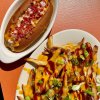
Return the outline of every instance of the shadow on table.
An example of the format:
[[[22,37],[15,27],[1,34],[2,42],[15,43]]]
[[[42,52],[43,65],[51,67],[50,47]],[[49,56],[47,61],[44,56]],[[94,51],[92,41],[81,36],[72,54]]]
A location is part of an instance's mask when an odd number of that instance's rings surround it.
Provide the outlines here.
[[[5,64],[0,61],[0,67],[2,70],[9,71],[13,70],[19,67],[24,64],[25,64],[26,61],[24,59],[28,57],[29,57],[30,54],[26,56],[15,62],[10,64]]]
[[[0,100],[4,100],[3,92],[2,91],[1,82],[0,84]]]

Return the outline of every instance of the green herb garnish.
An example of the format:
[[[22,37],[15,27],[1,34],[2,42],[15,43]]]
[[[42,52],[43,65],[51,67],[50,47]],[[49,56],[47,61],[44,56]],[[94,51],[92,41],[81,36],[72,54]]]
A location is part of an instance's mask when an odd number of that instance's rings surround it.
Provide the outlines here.
[[[85,65],[87,68],[89,66],[89,62],[86,62]]]
[[[85,63],[86,68],[87,67],[93,65],[94,61],[92,60],[90,61]]]
[[[53,97],[49,97],[49,100],[54,100],[54,95]]]
[[[94,94],[90,89],[86,89],[88,90],[85,90],[85,93],[89,94],[89,95],[93,96]]]
[[[71,100],[70,96],[69,95],[65,97],[64,100]]]
[[[54,87],[62,87],[62,83],[55,78],[52,80],[52,82]]]
[[[65,100],[70,100],[68,96],[63,99]]]
[[[86,47],[86,45],[84,44],[82,44],[82,49],[85,49]]]
[[[54,95],[52,90],[50,88],[50,91],[49,89],[45,95],[47,99],[48,100],[54,100],[55,99],[55,95]]]
[[[87,57],[89,56],[89,54],[87,50],[84,50],[84,56]]]
[[[97,86],[97,91],[100,92],[100,86]]]
[[[47,91],[45,95],[47,98],[49,95],[49,91]]]
[[[60,59],[58,61],[57,59],[57,64],[63,65],[64,64],[64,60]]]
[[[69,59],[70,61],[73,57],[71,54],[69,57]]]
[[[86,60],[85,59],[83,55],[80,55],[80,57],[82,60]]]
[[[90,65],[93,65],[94,61],[95,60],[91,60]]]
[[[43,84],[43,81],[41,80],[38,81],[39,84]]]
[[[31,100],[29,96],[27,96],[26,95],[25,100]]]
[[[73,65],[79,65],[79,62],[77,58],[72,58],[71,61]]]

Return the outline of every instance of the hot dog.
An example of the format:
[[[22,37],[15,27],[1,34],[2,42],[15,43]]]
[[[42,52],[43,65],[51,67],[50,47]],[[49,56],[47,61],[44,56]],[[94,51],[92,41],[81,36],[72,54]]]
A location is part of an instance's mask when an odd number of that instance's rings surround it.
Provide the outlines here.
[[[43,34],[47,28],[50,22],[50,21],[52,14],[53,10],[53,6],[50,0],[25,0],[25,1],[21,6],[14,14],[11,18],[8,24],[7,28],[5,32],[4,38],[6,47],[10,49],[11,51],[16,52],[21,52],[25,50],[38,40]]]

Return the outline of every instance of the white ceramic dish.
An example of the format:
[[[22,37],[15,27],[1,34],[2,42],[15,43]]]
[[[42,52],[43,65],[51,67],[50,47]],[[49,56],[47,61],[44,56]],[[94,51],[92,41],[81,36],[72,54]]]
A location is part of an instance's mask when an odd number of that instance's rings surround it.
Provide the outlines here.
[[[4,44],[4,34],[8,23],[11,17],[14,13],[20,6],[24,1],[25,0],[15,0],[8,10],[3,20],[0,31],[0,60],[5,63],[11,63],[18,60],[19,59],[30,53],[40,45],[48,35],[53,25],[57,14],[58,4],[59,0],[52,0],[53,6],[53,14],[49,25],[47,29],[43,35],[37,43],[36,43],[28,49],[20,53],[14,53],[7,49]]]
[[[85,38],[85,41],[87,41],[91,43],[93,45],[91,46],[97,45],[99,48],[97,56],[98,54],[98,60],[100,61],[100,44],[98,40],[93,36],[87,32],[81,30],[73,29],[68,29],[70,30],[66,30],[56,33],[58,34],[53,35],[53,41],[54,45],[61,45],[65,44],[69,42],[76,43],[80,42],[83,37]],[[29,75],[26,71],[22,70],[18,83],[18,84],[20,87],[21,89],[22,84],[26,84],[28,79]],[[41,52],[45,49],[43,48],[47,46],[46,45],[47,40],[46,40],[32,53],[31,58],[37,58],[38,55],[42,53]],[[33,69],[35,67],[33,66],[28,63],[26,63],[24,67],[25,68]],[[22,95],[20,95],[18,90],[16,90],[16,93],[15,100],[17,100],[17,96],[20,96],[18,95],[22,96]],[[99,64],[100,67],[100,62]]]

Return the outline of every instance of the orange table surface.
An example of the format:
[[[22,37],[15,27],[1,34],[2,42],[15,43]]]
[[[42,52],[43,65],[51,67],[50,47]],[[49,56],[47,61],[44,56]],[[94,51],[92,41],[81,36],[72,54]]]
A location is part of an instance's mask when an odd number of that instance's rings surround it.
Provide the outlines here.
[[[59,7],[57,17],[55,21],[55,23],[52,29],[51,34],[54,34],[59,31],[66,29],[81,29],[90,32],[92,34],[100,41],[100,0],[59,0]],[[22,65],[25,63],[24,58],[14,63],[10,64],[4,64],[0,62],[0,82],[3,90],[4,100],[14,100],[16,88],[17,82],[20,75],[21,71],[23,67]],[[0,0],[0,25],[1,25],[3,18],[7,10],[11,4],[12,4],[13,0]]]

